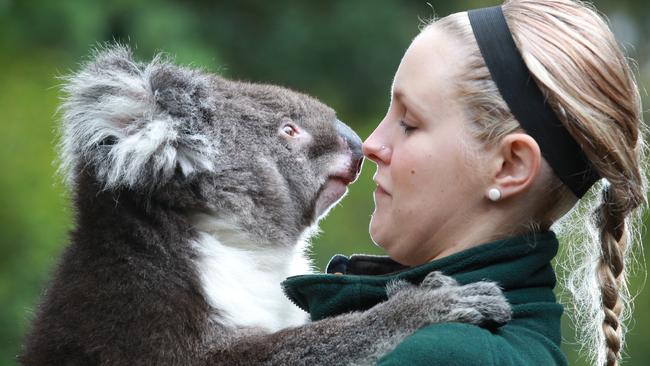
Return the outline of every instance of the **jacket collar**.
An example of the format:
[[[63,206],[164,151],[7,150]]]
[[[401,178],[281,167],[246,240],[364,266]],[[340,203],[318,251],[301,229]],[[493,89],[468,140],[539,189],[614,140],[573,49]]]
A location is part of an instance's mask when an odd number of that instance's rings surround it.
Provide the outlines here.
[[[288,278],[281,284],[289,299],[302,309],[309,312],[313,320],[354,310],[364,310],[386,299],[385,287],[389,281],[401,279],[416,284],[422,281],[427,274],[433,271],[440,271],[453,277],[462,284],[488,279],[499,283],[511,304],[535,301],[556,301],[552,291],[556,281],[555,274],[550,264],[558,249],[558,240],[552,230],[536,233],[528,233],[486,243],[416,267],[404,267],[384,256],[355,255],[349,258],[339,255],[332,258],[327,268],[328,273],[294,276]],[[517,291],[531,288],[543,289],[546,291]]]

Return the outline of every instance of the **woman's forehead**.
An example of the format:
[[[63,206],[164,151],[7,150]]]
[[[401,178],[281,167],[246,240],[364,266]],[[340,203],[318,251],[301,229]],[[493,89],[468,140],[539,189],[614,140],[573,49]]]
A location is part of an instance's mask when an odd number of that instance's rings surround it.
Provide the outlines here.
[[[451,98],[454,92],[454,77],[458,74],[463,56],[463,51],[455,39],[434,25],[426,28],[415,38],[407,50],[399,66],[393,82],[393,96],[399,96],[418,104],[443,104]]]

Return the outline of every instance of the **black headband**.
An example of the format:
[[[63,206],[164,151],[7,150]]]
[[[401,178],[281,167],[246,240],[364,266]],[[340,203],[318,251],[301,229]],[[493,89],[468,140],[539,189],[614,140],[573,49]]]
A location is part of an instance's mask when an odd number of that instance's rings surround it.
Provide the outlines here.
[[[577,197],[581,198],[596,181],[600,178],[580,147],[564,127],[552,109],[545,101],[544,97],[523,60],[515,44],[500,5],[468,11],[469,20],[478,45],[493,80],[512,113],[522,127],[539,145],[543,156],[563,183],[568,186]]]

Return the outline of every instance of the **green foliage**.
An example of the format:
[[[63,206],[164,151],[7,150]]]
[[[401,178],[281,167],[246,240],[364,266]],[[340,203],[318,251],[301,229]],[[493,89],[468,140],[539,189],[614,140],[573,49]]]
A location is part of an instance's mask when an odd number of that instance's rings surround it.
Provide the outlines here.
[[[16,350],[32,309],[41,291],[54,259],[65,242],[65,232],[70,223],[66,200],[60,185],[56,183],[52,161],[54,157],[53,142],[54,112],[57,102],[57,91],[52,77],[56,72],[55,64],[29,59],[3,60],[2,65],[12,71],[0,74],[0,83],[3,87],[0,93],[0,108],[3,112],[2,133],[0,137],[0,163],[3,173],[0,178],[0,228],[2,235],[0,250],[0,341],[0,360],[10,359]],[[50,56],[41,53],[41,57]]]
[[[0,112],[2,129],[0,133],[0,346],[0,364],[12,364],[31,314],[64,245],[73,214],[61,180],[55,173],[57,108],[59,93],[57,77],[76,69],[92,47],[113,40],[129,43],[144,60],[159,50],[175,56],[178,62],[203,67],[228,77],[280,84],[314,95],[336,108],[340,118],[355,128],[364,139],[381,118],[387,106],[391,78],[405,49],[418,31],[419,18],[431,18],[435,12],[423,1],[366,0],[315,2],[288,0],[265,2],[249,0],[224,2],[202,1],[180,2],[169,0],[124,0],[93,2],[84,0],[32,1],[0,0]],[[322,233],[314,239],[313,256],[316,265],[322,270],[333,253],[382,253],[370,240],[367,230],[373,207],[372,197],[374,165],[366,161],[361,179],[350,190],[350,195],[321,223]],[[647,84],[649,44],[646,40],[650,31],[643,20],[650,10],[645,0],[618,2],[596,1],[597,7],[633,31],[635,48],[628,47],[631,55],[638,59],[642,85]],[[650,334],[649,294],[642,292],[636,299],[636,310],[628,337],[628,365],[650,364],[650,350],[643,345]],[[464,0],[460,1],[439,0],[430,2],[439,16],[471,7],[494,5],[494,1]],[[573,364],[578,364],[570,324],[565,323],[566,350]],[[642,272],[632,279],[632,289],[638,289],[645,277]]]

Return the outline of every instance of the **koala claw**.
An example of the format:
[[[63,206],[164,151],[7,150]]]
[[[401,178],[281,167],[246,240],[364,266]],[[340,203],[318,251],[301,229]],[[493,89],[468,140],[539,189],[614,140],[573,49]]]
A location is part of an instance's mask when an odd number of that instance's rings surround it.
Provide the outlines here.
[[[428,274],[425,278],[420,285],[420,287],[428,288],[433,289],[443,287],[458,286],[458,282],[456,280],[449,276],[444,275],[441,271],[435,271]]]
[[[418,287],[404,280],[397,280],[388,283],[386,287],[388,298],[387,311],[400,314],[409,314],[404,321],[412,325],[417,324],[421,327],[434,323],[447,322],[461,322],[484,327],[497,327],[504,324],[510,320],[512,312],[509,304],[499,286],[495,282],[483,281],[461,285],[452,278],[439,272],[429,273]]]
[[[415,288],[416,286],[405,280],[395,280],[386,284],[386,291],[388,298],[392,297],[400,291]]]
[[[496,283],[483,281],[483,282],[472,283],[464,286],[460,286],[456,295],[460,297],[455,309],[450,312],[450,317],[462,321],[484,327],[496,327],[504,324],[511,319],[512,312],[510,306],[502,292]]]
[[[498,297],[503,296],[502,291],[496,283],[488,281],[483,281],[479,282],[471,283],[460,287],[459,291],[459,295],[464,297],[475,296],[485,296]]]

